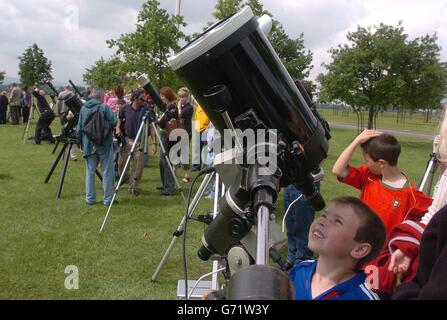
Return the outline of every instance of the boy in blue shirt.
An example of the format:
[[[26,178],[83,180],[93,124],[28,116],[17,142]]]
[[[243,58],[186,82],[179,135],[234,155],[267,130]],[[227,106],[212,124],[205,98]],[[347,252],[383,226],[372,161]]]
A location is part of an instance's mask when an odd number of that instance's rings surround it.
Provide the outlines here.
[[[304,261],[294,266],[289,275],[294,285],[297,300],[378,300],[377,294],[373,293],[365,282],[366,275],[361,269],[364,264],[373,260],[381,251],[385,243],[386,235],[384,224],[378,216],[366,205],[358,199],[353,197],[341,197],[333,200],[320,217],[312,223],[309,233],[309,249],[319,254],[319,259]]]

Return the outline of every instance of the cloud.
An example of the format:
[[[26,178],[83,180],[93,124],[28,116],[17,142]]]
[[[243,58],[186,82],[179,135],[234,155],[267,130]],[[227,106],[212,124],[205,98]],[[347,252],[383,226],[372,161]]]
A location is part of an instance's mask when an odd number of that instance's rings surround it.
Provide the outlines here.
[[[121,34],[135,31],[136,18],[144,0],[91,0],[20,0],[14,1],[0,0],[0,37],[1,41],[0,62],[0,70],[5,70],[8,77],[17,77],[18,58],[26,48],[36,43],[43,49],[46,56],[52,61],[55,78],[60,81],[71,79],[79,83],[85,70],[102,56],[107,58],[114,52],[106,46],[105,40],[118,38]],[[295,38],[304,33],[305,46],[313,52],[314,68],[311,73],[311,79],[323,70],[320,66],[323,61],[329,62],[330,56],[327,52],[330,48],[346,41],[346,33],[356,29],[357,25],[367,26],[382,22],[395,25],[399,20],[403,21],[405,30],[412,38],[426,34],[438,33],[439,43],[443,49],[441,58],[447,61],[447,0],[418,1],[414,0],[361,0],[263,0],[264,9],[270,11],[276,19],[282,23],[287,34]],[[181,12],[188,26],[183,30],[187,34],[200,32],[207,22],[214,20],[212,13],[217,0],[182,0]],[[176,0],[159,0],[162,8],[173,14]]]

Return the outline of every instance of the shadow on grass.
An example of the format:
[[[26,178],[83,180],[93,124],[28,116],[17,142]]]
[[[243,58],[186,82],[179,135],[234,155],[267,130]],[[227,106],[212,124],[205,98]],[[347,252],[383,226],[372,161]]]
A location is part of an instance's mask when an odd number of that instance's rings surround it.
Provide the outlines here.
[[[13,178],[11,175],[7,174],[0,174],[0,180],[12,180]]]

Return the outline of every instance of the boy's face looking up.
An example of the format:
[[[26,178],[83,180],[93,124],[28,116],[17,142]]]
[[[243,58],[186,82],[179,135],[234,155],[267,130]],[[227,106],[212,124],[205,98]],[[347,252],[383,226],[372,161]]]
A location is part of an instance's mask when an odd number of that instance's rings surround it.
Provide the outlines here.
[[[358,230],[362,223],[360,217],[354,212],[352,208],[344,204],[333,202],[328,207],[317,220],[313,222],[310,228],[308,245],[311,250],[322,256],[340,260],[348,258],[358,260],[368,255],[371,250],[371,245],[366,243],[360,243],[354,240]]]

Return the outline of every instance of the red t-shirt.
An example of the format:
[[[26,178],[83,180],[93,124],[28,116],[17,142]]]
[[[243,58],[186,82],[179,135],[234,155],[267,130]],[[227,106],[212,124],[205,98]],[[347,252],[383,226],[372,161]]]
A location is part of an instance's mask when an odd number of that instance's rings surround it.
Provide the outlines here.
[[[371,173],[365,164],[357,168],[349,166],[347,178],[342,179],[338,177],[338,180],[361,190],[360,199],[365,203],[380,216],[385,225],[387,234],[389,233],[392,228],[405,220],[419,221],[420,219],[427,211],[432,202],[432,198],[419,191],[409,180],[403,188],[397,189],[383,184],[381,176]]]

